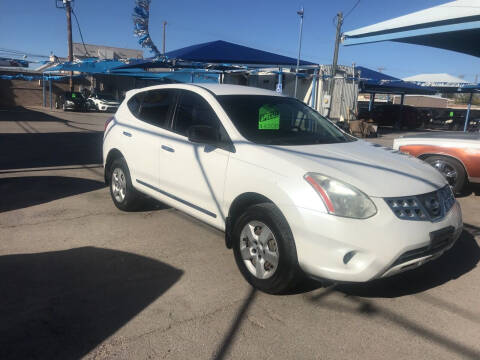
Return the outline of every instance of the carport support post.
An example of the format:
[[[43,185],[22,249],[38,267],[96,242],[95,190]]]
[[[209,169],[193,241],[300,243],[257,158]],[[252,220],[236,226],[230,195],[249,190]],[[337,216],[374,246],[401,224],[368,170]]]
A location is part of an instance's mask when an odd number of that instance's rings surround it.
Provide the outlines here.
[[[473,97],[473,93],[470,93],[469,101],[467,109],[466,117],[464,127],[464,132],[466,132],[468,128],[469,119],[470,115],[471,105]]]
[[[46,78],[43,74],[42,81],[42,93],[43,107],[46,107],[46,89],[45,82]]]
[[[281,86],[282,86],[282,90],[281,93],[283,93],[283,87],[282,83],[283,73],[283,68],[280,67],[279,69],[278,76],[278,80],[276,88],[277,92],[280,87]]]
[[[371,93],[370,96],[368,111],[371,112],[373,109],[373,107],[375,99],[375,93]]]
[[[311,102],[311,106],[314,110],[316,106],[316,89],[318,73],[318,69],[315,69],[314,72],[312,82]]]
[[[50,109],[54,108],[53,107],[52,102],[52,80],[49,76],[49,93],[50,105]]]

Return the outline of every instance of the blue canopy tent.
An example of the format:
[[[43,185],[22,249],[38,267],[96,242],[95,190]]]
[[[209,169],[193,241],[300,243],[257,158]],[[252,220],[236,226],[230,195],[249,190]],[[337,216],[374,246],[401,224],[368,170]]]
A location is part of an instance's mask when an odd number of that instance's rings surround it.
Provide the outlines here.
[[[389,75],[382,73],[360,66],[355,69],[359,79],[359,91],[362,92],[371,94],[369,106],[369,111],[372,111],[376,93],[389,94],[398,94],[402,95],[401,100],[401,104],[403,104],[404,96],[406,94],[435,94],[437,91],[431,88],[422,86],[407,82]]]
[[[199,66],[205,67],[209,64],[220,69],[232,67],[235,65],[245,65],[248,67],[263,67],[296,66],[297,59],[236,44],[220,40],[198,44],[171,51],[166,53],[164,59],[150,59],[142,61],[134,61],[130,64],[120,68],[159,68],[173,65],[176,66],[190,66],[194,67]],[[318,67],[318,65],[309,61],[300,60],[300,66],[305,67]]]
[[[164,57],[141,60],[134,60],[127,65],[122,66],[116,69],[116,71],[135,68],[140,69],[165,68],[172,67],[186,71],[194,69],[203,69],[207,71],[217,70],[221,75],[227,71],[246,71],[244,70],[256,71],[267,68],[278,68],[278,83],[282,82],[283,71],[281,67],[287,67],[292,68],[297,66],[297,59],[261,50],[220,40],[210,42],[198,44],[167,52]],[[314,69],[317,75],[319,66],[320,65],[300,59],[299,66],[303,69]],[[222,82],[223,76],[220,76],[220,82]],[[303,76],[303,74],[296,74],[296,76]],[[317,80],[316,74],[313,81]]]
[[[66,77],[52,74],[65,71],[69,72],[72,71],[84,74],[126,76],[142,80],[152,80],[167,79],[174,82],[202,82],[217,83],[219,78],[219,71],[206,71],[202,69],[180,69],[173,72],[149,72],[142,69],[134,68],[123,68],[124,62],[112,60],[99,60],[95,58],[85,59],[79,62],[66,62],[55,66],[44,71],[42,78],[49,82],[50,100],[50,108],[52,105],[51,80],[61,80]],[[43,83],[43,100],[44,106],[46,106],[45,85],[45,80]]]
[[[470,55],[480,57],[480,8],[478,0],[457,0],[437,6],[378,23],[354,30],[345,32],[342,37],[343,45],[347,46],[386,41],[391,41],[421,45],[445,49]],[[465,122],[465,131],[467,127],[469,110]],[[468,106],[471,107],[471,101]]]

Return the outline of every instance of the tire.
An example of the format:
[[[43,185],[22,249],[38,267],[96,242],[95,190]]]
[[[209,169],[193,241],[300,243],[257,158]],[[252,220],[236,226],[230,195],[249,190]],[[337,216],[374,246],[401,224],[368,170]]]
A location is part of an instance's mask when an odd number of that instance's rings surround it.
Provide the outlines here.
[[[117,208],[123,211],[134,211],[139,208],[141,200],[139,193],[133,188],[128,167],[124,158],[115,159],[109,169],[109,187],[112,200]]]
[[[428,157],[424,158],[424,162],[425,161],[434,167],[442,173],[449,183],[454,193],[457,194],[461,193],[467,183],[467,179],[466,172],[462,164],[457,160],[453,158],[442,156],[433,155]]]
[[[238,267],[245,279],[254,287],[264,292],[272,294],[280,294],[292,289],[301,276],[294,239],[289,226],[286,220],[278,208],[273,203],[261,203],[250,207],[239,217],[234,226],[232,234],[234,256]],[[265,241],[262,245],[260,240],[262,237]],[[275,261],[276,254],[277,264],[273,265]],[[254,231],[259,226],[258,233]],[[248,230],[254,228],[253,233]],[[273,262],[268,262],[267,259]]]

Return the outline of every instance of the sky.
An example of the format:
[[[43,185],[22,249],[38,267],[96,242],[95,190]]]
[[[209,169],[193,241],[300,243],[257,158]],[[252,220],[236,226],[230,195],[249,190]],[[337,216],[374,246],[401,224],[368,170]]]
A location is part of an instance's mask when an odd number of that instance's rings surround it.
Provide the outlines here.
[[[338,0],[334,1],[318,0],[245,0],[241,1],[197,0],[180,0],[170,1],[152,0],[150,15],[150,34],[157,47],[161,49],[162,35],[162,22],[167,20],[166,51],[172,50],[199,43],[217,40],[224,40],[296,58],[298,50],[299,26],[299,16],[295,13],[302,5],[305,10],[302,44],[302,59],[322,64],[332,63],[335,34],[334,16],[341,10],[345,15],[358,0]],[[383,68],[385,73],[401,78],[422,73],[447,73],[473,81],[476,74],[480,74],[480,58],[440,49],[392,42],[384,42],[348,47],[340,46],[339,63],[346,65],[356,64],[374,69]],[[17,50],[34,54],[49,55],[51,50],[58,56],[67,56],[66,11],[55,8],[54,0],[1,0],[0,5],[0,48]],[[142,49],[133,34],[132,14],[135,0],[74,0],[74,8],[80,23],[85,43],[138,49]],[[343,32],[448,2],[444,0],[361,0],[357,7],[344,19]],[[76,24],[72,18],[73,42],[81,42]],[[144,55],[148,57],[152,55],[147,49]]]

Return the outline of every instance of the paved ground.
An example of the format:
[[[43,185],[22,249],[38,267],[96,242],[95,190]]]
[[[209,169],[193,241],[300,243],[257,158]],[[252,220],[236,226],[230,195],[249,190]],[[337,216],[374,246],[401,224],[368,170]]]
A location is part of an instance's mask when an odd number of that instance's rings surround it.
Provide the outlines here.
[[[454,248],[438,260],[414,271],[390,279],[361,286],[331,286],[325,289],[316,283],[304,282],[295,295],[269,296],[252,290],[241,277],[235,265],[232,253],[224,247],[222,234],[175,210],[153,203],[144,211],[123,214],[114,207],[102,182],[101,147],[103,124],[108,115],[46,112],[35,109],[19,109],[15,111],[0,111],[0,323],[0,358],[123,359],[247,359],[348,359],[367,358],[480,359],[480,271],[477,265],[480,259],[480,198],[473,193],[459,199],[463,210],[466,230]],[[388,144],[393,134],[376,140]]]

